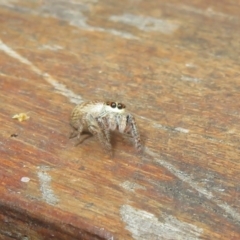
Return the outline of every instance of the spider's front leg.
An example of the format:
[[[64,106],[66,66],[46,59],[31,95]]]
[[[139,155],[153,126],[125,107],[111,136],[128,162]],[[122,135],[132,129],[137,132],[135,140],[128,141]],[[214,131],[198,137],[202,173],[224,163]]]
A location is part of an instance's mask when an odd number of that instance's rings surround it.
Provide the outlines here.
[[[80,144],[88,138],[92,136],[92,134],[87,132],[83,132],[83,123],[79,121],[77,130],[74,126],[72,126],[73,130],[70,134],[69,138],[71,139],[72,138],[77,137],[78,140],[77,141],[75,145],[76,146]],[[87,136],[85,137],[80,138],[82,137],[80,136],[86,135],[87,133]]]
[[[78,127],[79,128],[74,128],[76,127],[72,126],[73,130],[70,134],[69,138],[72,138],[77,137],[79,139],[81,134],[82,134],[83,129],[83,125],[79,120]]]
[[[88,123],[88,129],[90,133],[97,136],[99,141],[103,147],[106,152],[112,156],[112,147],[110,141],[110,136],[109,131],[103,123],[98,121],[98,119],[95,119],[91,114],[88,118],[89,122]]]
[[[130,114],[129,113],[126,117],[126,126],[125,131],[126,133],[130,133],[132,136],[134,140],[135,146],[135,147],[139,153],[140,152],[142,151],[142,145],[140,136],[136,123],[135,118]]]
[[[69,137],[69,139],[76,137],[78,135],[78,131],[75,129],[74,129],[70,132]]]
[[[109,131],[110,129],[108,119],[105,117],[97,117],[96,119],[100,127],[103,131],[108,142],[110,143],[110,131]]]

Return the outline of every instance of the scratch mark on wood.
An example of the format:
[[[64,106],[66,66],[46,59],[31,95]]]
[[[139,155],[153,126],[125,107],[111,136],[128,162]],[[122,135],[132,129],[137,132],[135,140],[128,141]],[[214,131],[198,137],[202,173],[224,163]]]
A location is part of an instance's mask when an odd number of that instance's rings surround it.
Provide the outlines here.
[[[171,22],[167,20],[160,19],[152,17],[144,16],[139,16],[131,14],[124,14],[120,16],[112,16],[109,18],[110,20],[115,22],[119,22],[130,25],[136,27],[141,30],[148,32],[156,31],[160,32],[164,34],[170,34],[177,30],[178,28],[178,24]]]
[[[39,49],[43,50],[47,50],[56,51],[61,50],[64,48],[62,46],[56,45],[43,45],[39,47]]]
[[[7,54],[9,56],[30,67],[31,70],[37,74],[41,76],[50,84],[56,89],[56,91],[65,96],[70,100],[70,102],[78,104],[82,102],[83,101],[81,97],[81,96],[78,95],[72,92],[71,90],[67,89],[65,85],[60,83],[48,74],[43,72],[33,64],[27,59],[23,57],[15,51],[5,44],[0,40],[0,50],[1,50]]]
[[[130,39],[139,40],[139,38],[129,33],[120,31],[113,29],[106,29],[98,27],[88,27],[87,30],[90,31],[96,31],[109,33],[113,35],[121,37],[126,39]]]
[[[133,192],[137,189],[141,189],[145,190],[146,189],[145,187],[140,185],[140,184],[135,183],[135,182],[126,181],[121,184],[119,185],[121,186],[125,189],[129,191]]]
[[[220,12],[218,12],[214,10],[210,7],[209,7],[206,9],[202,9],[191,6],[183,5],[179,5],[168,3],[166,5],[171,7],[176,8],[189,12],[191,12],[195,14],[203,15],[209,17],[219,17],[231,20],[238,20],[238,17],[230,15]]]
[[[221,201],[221,200],[215,198],[211,192],[202,187],[196,182],[187,174],[185,172],[181,171],[176,168],[171,164],[166,161],[159,158],[159,155],[151,151],[149,148],[145,147],[145,151],[149,156],[153,157],[154,161],[158,163],[168,170],[174,175],[182,181],[185,182],[198,192],[203,195],[208,199],[212,201],[219,207],[223,210],[236,221],[240,224],[240,213],[239,213],[234,209],[226,203]]]
[[[170,240],[175,239],[196,240],[201,238],[199,238],[203,231],[203,229],[196,226],[192,224],[180,221],[174,217],[170,215],[162,214],[160,218],[164,220],[159,219],[153,214],[143,210],[137,209],[129,205],[123,205],[120,209],[120,214],[122,219],[126,224],[126,229],[132,233],[132,237],[137,240],[142,240],[163,239]]]
[[[176,129],[174,130],[184,133],[189,133],[189,130],[181,127],[177,127],[173,129]]]
[[[211,142],[222,143],[226,144],[227,145],[232,146],[234,145],[228,142],[229,141],[223,141],[225,140],[215,138],[211,136],[207,136],[199,134],[192,133],[191,134],[189,129],[185,129],[188,131],[178,131],[179,127],[175,127],[163,125],[159,123],[158,122],[158,121],[150,119],[146,117],[141,116],[136,114],[133,115],[137,117],[138,118],[140,118],[151,123],[154,128],[161,129],[163,130],[172,132],[177,131],[183,133],[188,133],[192,136],[196,138],[202,138],[206,139]]]
[[[181,76],[180,80],[181,79],[183,81],[189,82],[193,82],[197,83],[201,81],[201,79],[187,76]]]
[[[40,188],[42,195],[43,200],[50,205],[56,205],[59,201],[59,200],[54,193],[51,187],[51,176],[48,174],[46,169],[39,169],[41,170],[37,172],[40,184]]]
[[[160,124],[153,120],[136,114],[133,114],[139,118],[143,119],[152,123],[152,126],[156,128],[165,130],[166,131],[174,131],[172,132],[177,131],[183,133],[188,133],[191,131],[188,129],[183,128],[179,127],[175,127],[165,126],[161,124]]]

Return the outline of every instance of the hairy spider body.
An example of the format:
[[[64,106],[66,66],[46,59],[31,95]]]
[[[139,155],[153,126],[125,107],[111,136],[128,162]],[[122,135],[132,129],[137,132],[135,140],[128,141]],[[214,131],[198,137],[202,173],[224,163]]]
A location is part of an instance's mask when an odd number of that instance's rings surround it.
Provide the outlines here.
[[[136,123],[134,117],[130,113],[125,111],[125,105],[121,103],[115,102],[88,101],[78,105],[74,108],[71,115],[70,124],[74,130],[70,137],[75,137],[76,135],[79,139],[84,132],[87,132],[97,136],[104,149],[108,152],[112,153],[112,148],[110,140],[110,131],[114,131],[116,130],[124,134],[130,134],[133,138],[135,146],[138,151],[142,151],[142,147],[140,137]]]

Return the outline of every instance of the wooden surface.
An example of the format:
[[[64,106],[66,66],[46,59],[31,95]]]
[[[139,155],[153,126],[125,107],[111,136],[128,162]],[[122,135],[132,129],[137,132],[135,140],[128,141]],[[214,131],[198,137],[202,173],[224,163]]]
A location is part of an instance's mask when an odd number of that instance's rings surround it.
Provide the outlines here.
[[[147,240],[162,239],[227,239],[240,239],[240,105],[239,101],[240,79],[239,69],[240,55],[240,1],[221,1],[195,0],[191,1],[137,0],[110,1],[86,0],[65,1],[61,0],[24,1],[0,0],[0,137],[0,239],[127,239]],[[90,138],[80,145],[75,146],[75,139],[68,140],[70,131],[69,118],[73,107],[82,101],[95,99],[118,100],[126,104],[128,110],[135,114],[145,147],[144,153],[139,156],[130,142],[118,134],[113,134],[114,158],[106,156],[96,138]],[[21,122],[11,116],[25,112],[31,119]]]

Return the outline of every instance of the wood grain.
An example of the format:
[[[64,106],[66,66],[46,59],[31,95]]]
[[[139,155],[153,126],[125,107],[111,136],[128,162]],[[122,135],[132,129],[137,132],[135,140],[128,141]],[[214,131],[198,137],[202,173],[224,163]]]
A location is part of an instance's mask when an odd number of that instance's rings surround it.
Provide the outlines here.
[[[108,0],[64,1],[60,0],[46,1],[7,1],[0,1],[0,158],[0,239],[142,239],[146,240],[163,239],[240,239],[240,150],[239,55],[240,1],[218,1],[196,0],[192,1],[134,0],[112,1]],[[105,154],[94,136],[75,147],[75,141],[68,138],[70,132],[69,117],[74,106],[82,101],[96,99],[124,102],[129,110],[134,114],[139,126],[145,149],[143,155],[138,155],[129,140],[118,134],[113,135],[114,158]],[[30,119],[20,122],[11,117],[19,113],[27,113]]]

